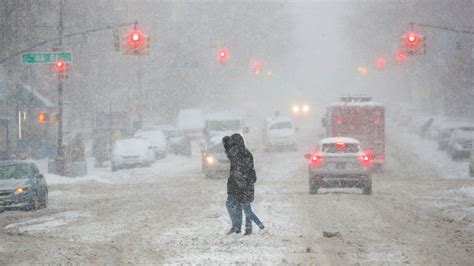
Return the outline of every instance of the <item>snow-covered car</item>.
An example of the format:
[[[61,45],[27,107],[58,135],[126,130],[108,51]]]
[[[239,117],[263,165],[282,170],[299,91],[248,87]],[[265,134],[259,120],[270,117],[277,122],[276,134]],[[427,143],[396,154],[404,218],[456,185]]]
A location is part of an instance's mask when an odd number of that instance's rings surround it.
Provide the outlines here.
[[[244,127],[243,119],[239,117],[228,114],[222,113],[211,114],[207,115],[205,121],[203,130],[204,140],[206,143],[216,136],[223,136],[227,135],[229,136],[235,133],[243,134],[248,133],[248,128]]]
[[[163,129],[163,131],[166,137],[166,149],[168,153],[170,153],[180,155],[191,156],[192,152],[191,145],[191,141],[189,137],[185,135],[183,131],[176,128],[165,128],[167,129]]]
[[[372,185],[371,174],[372,160],[369,153],[362,151],[359,141],[352,138],[340,137],[324,138],[319,143],[314,152],[304,155],[309,161],[308,169],[309,179],[309,188],[310,194],[316,194],[319,188],[348,187],[353,187],[362,188],[363,194],[370,195],[372,192]]]
[[[436,126],[434,130],[435,130],[437,134],[436,138],[438,145],[438,150],[439,150],[443,151],[447,149],[448,144],[452,134],[455,130],[457,128],[461,127],[465,127],[474,126],[474,123],[470,123],[462,121],[454,121],[450,120],[452,121],[447,121],[441,124]]]
[[[177,119],[177,127],[184,132],[184,134],[192,139],[198,139],[202,137],[202,131],[204,127],[204,120],[202,112],[200,109],[183,109],[179,111]]]
[[[38,168],[34,163],[21,161],[4,161],[0,163],[0,211],[7,209],[17,209],[34,210],[47,207],[48,201],[48,189],[46,181],[44,177],[40,172]]]
[[[165,134],[161,130],[154,128],[145,128],[137,131],[134,135],[135,138],[140,138],[148,140],[150,142],[156,159],[162,159],[166,157],[166,139]]]
[[[449,156],[452,160],[466,159],[470,157],[471,150],[473,146],[474,136],[474,127],[469,127],[459,127],[454,130],[449,140],[447,147],[447,152]]]
[[[264,138],[265,152],[274,149],[274,148],[279,149],[284,148],[296,151],[297,150],[296,137],[296,131],[294,127],[293,123],[291,119],[287,117],[271,117],[266,120],[265,134]]]
[[[207,178],[220,177],[225,177],[229,174],[230,168],[230,162],[228,159],[223,146],[222,141],[223,136],[214,136],[208,143],[205,148],[202,152],[202,169]]]
[[[114,144],[112,149],[111,170],[115,171],[122,168],[129,168],[139,166],[143,166],[148,167],[155,161],[155,157],[152,145],[149,140],[138,138],[130,138],[128,139],[123,139],[119,140]]]

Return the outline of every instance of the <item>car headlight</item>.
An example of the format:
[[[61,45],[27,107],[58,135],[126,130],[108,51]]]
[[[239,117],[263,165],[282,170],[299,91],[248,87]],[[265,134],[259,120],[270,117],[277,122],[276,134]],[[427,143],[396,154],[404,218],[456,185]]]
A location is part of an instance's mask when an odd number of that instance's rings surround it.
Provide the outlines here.
[[[208,164],[213,164],[214,162],[214,158],[212,156],[208,156],[207,155],[206,160]]]
[[[15,190],[15,194],[22,194],[28,192],[30,188],[28,187],[17,187]]]

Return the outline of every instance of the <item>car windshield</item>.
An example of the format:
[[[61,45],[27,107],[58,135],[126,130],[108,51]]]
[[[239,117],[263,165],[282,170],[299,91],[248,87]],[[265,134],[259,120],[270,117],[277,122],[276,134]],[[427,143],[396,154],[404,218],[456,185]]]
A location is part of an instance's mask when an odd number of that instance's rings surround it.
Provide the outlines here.
[[[7,165],[4,165],[0,166],[0,180],[15,179],[20,179],[27,178],[31,176],[32,176],[33,172],[30,166],[25,164],[11,164]]]
[[[207,121],[207,129],[211,131],[229,131],[240,130],[241,128],[241,124],[240,120],[209,120],[211,121]]]
[[[269,127],[270,130],[286,129],[290,129],[292,128],[292,124],[289,122],[279,122],[274,124]]]
[[[225,150],[222,144],[220,142],[219,144],[213,145],[213,146],[209,148],[209,152],[214,153],[224,153],[225,151]]]
[[[360,151],[359,145],[358,144],[346,143],[328,143],[322,145],[321,151],[325,153],[356,153]]]

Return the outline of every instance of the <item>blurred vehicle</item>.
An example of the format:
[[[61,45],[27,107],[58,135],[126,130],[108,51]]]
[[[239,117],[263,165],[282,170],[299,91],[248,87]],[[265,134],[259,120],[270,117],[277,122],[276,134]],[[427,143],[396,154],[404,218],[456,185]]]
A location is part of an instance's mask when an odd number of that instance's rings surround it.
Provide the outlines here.
[[[248,128],[244,127],[244,124],[242,118],[234,116],[221,113],[217,113],[206,116],[203,133],[204,137],[204,141],[207,143],[216,136],[223,136],[227,135],[229,136],[235,133],[238,133],[242,135],[248,133]]]
[[[199,109],[184,109],[179,111],[177,119],[177,127],[184,132],[184,134],[192,139],[198,139],[202,137],[202,131],[204,127],[204,121],[202,111]]]
[[[461,127],[470,127],[468,126],[474,127],[474,123],[471,122],[471,123],[463,121],[454,121],[450,120],[452,121],[446,121],[440,125],[437,125],[434,129],[435,133],[432,134],[436,135],[436,139],[438,144],[438,150],[439,150],[443,151],[447,149],[448,144],[452,134],[456,128]]]
[[[208,143],[205,147],[202,152],[202,169],[207,178],[223,177],[224,178],[228,176],[230,169],[230,162],[228,159],[223,146],[222,141],[223,136],[214,136]]]
[[[319,188],[348,187],[353,187],[362,188],[363,194],[370,195],[372,192],[371,169],[373,161],[369,152],[363,152],[360,146],[360,142],[352,138],[338,137],[321,139],[315,151],[304,156],[309,160],[308,172],[309,176],[309,188],[310,194],[316,194]]]
[[[138,166],[142,166],[149,167],[155,160],[154,153],[152,145],[149,141],[145,139],[135,138],[125,139],[117,140],[112,149],[111,170],[115,171],[122,168],[129,168]]]
[[[163,129],[162,129],[166,137],[166,149],[168,153],[170,153],[180,155],[191,156],[192,152],[191,145],[191,141],[189,137],[185,135],[184,135],[183,131],[176,128],[170,126]]]
[[[308,114],[310,112],[310,108],[308,104],[293,104],[291,108],[291,113],[295,116],[299,116]]]
[[[473,144],[474,138],[474,127],[462,126],[464,127],[459,127],[454,130],[449,140],[447,147],[447,152],[449,156],[452,160],[456,160],[469,158]]]
[[[273,149],[279,149],[284,148],[295,151],[297,150],[296,137],[296,129],[294,128],[292,120],[288,117],[282,117],[279,116],[275,117],[271,117],[266,119],[265,135],[264,138],[265,151],[269,151]]]
[[[135,134],[134,135],[135,138],[141,138],[150,141],[154,154],[156,159],[162,159],[166,157],[166,138],[164,132],[156,128],[145,128],[143,129],[137,130]]]
[[[48,201],[48,189],[46,181],[44,177],[34,163],[22,161],[4,161],[0,163],[0,210],[7,209],[15,209],[34,210],[47,207]]]
[[[385,157],[385,109],[384,104],[373,102],[370,96],[345,96],[340,98],[340,102],[334,103],[328,106],[326,116],[323,120],[323,124],[326,128],[326,137],[347,136],[359,140],[364,148],[372,152],[374,167],[383,168]]]

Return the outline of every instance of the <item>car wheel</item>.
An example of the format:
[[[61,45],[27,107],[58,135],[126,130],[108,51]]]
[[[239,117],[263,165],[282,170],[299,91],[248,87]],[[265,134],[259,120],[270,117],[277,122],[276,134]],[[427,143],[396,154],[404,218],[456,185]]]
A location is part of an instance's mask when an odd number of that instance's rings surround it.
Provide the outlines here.
[[[372,193],[372,182],[369,178],[369,182],[368,180],[367,183],[363,186],[362,191],[363,195],[371,195]]]
[[[30,201],[30,206],[28,208],[29,211],[34,211],[38,209],[39,207],[39,205],[38,196],[36,192],[34,192]]]
[[[320,186],[319,185],[319,181],[315,178],[317,177],[310,177],[309,180],[309,194],[317,194],[318,192],[318,190]]]

